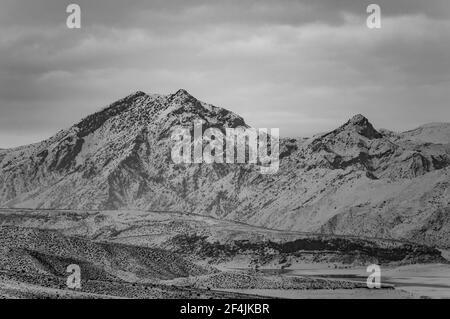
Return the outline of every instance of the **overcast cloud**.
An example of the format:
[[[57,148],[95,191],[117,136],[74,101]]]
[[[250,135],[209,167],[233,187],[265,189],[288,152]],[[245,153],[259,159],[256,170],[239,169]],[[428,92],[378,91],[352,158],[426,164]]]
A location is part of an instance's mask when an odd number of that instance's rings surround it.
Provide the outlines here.
[[[39,141],[76,122],[81,118],[112,102],[137,90],[167,94],[183,88],[201,100],[229,109],[243,116],[249,124],[258,127],[279,127],[283,136],[304,136],[332,129],[356,113],[363,113],[377,126],[402,131],[429,122],[450,121],[450,1],[446,0],[287,0],[266,1],[162,0],[122,1],[0,0],[0,147],[9,147]],[[82,29],[72,31],[66,27],[66,5],[77,2],[82,8]],[[379,3],[382,9],[382,29],[371,30],[366,27],[366,6],[371,3]]]

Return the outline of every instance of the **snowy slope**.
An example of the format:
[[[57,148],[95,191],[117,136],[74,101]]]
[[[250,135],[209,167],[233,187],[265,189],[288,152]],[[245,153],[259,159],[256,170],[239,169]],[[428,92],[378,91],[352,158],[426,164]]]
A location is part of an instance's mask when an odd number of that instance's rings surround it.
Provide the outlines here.
[[[183,89],[171,95],[148,95],[142,92],[137,92],[84,119],[73,126],[40,143],[9,150],[0,154],[0,205],[10,207],[92,209],[129,209],[182,211],[280,229],[302,231],[318,231],[415,240],[422,243],[450,246],[449,200],[450,145],[418,142],[388,131],[377,131],[363,115],[357,115],[333,131],[307,139],[282,139],[280,146],[281,160],[279,172],[274,175],[262,175],[258,167],[244,164],[173,164],[170,155],[171,148],[170,133],[172,128],[178,125],[192,128],[193,120],[205,120],[204,129],[247,126],[242,118],[231,112],[199,101]]]
[[[420,142],[424,142],[442,144],[446,144],[450,143],[450,123],[431,123],[419,127],[413,130],[402,133],[402,137],[415,141]]]

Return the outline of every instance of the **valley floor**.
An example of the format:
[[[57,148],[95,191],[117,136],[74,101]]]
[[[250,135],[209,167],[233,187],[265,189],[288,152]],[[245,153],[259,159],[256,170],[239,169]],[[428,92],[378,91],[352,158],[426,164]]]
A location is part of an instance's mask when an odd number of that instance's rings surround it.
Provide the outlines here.
[[[406,292],[399,290],[373,290],[360,288],[358,289],[342,289],[330,290],[326,289],[306,290],[293,290],[271,289],[250,289],[234,290],[230,289],[227,291],[232,292],[254,294],[265,297],[274,298],[297,299],[411,299],[416,297]]]
[[[434,251],[418,247],[408,251],[409,244],[403,243],[329,236],[325,237],[281,232],[195,216],[166,213],[132,212],[22,212],[4,210],[0,214],[0,298],[120,298],[183,299],[206,298],[318,298],[359,299],[450,298],[450,265]],[[374,255],[364,255],[365,251],[377,254],[384,251],[386,258],[396,258],[400,252],[406,259],[381,265],[381,289],[368,289],[366,283],[367,278],[366,265],[372,263]],[[78,264],[82,270],[82,290],[69,290],[66,284],[67,274],[66,269],[69,264]],[[448,259],[449,251],[441,251],[442,256]],[[336,247],[336,252],[328,247]]]
[[[416,264],[403,266],[387,266],[381,267],[381,282],[385,289],[369,289],[365,287],[349,289],[315,289],[311,290],[279,289],[230,289],[227,291],[256,294],[269,297],[303,299],[314,298],[359,299],[371,299],[386,298],[390,299],[419,298],[427,298],[450,299],[450,264]],[[353,266],[341,266],[319,263],[298,263],[286,269],[262,268],[258,271],[268,275],[277,275],[287,277],[294,277],[343,281],[360,283],[365,286],[368,274],[365,267]],[[220,268],[226,270],[248,272],[243,264],[233,264],[227,263]]]

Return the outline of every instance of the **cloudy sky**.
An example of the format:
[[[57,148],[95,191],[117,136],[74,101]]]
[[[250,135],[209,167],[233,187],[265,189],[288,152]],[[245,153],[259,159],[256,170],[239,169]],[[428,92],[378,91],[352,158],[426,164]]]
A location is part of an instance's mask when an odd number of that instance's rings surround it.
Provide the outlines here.
[[[81,118],[110,103],[137,90],[167,94],[183,88],[199,99],[231,110],[243,116],[249,124],[258,127],[279,127],[283,136],[303,136],[333,129],[356,113],[365,114],[376,126],[402,131],[429,122],[450,122],[450,0],[229,0],[141,0],[85,0],[0,0],[0,149],[38,141],[76,122]],[[76,30],[66,28],[66,6],[71,3],[80,4],[82,29]],[[368,29],[366,8],[369,3],[378,3],[382,10],[382,29]]]

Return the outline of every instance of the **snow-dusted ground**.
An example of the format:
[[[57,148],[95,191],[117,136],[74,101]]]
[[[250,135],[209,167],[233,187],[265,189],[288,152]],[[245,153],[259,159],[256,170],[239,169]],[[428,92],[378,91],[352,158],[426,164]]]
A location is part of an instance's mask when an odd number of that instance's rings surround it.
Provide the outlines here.
[[[398,290],[382,290],[360,289],[335,289],[331,290],[327,289],[307,290],[293,290],[271,289],[228,289],[225,291],[252,294],[269,297],[295,299],[412,299],[416,297],[406,292]]]
[[[399,296],[408,296],[416,298],[422,297],[437,298],[450,298],[450,265],[446,264],[420,264],[395,267],[381,267],[382,284],[386,284],[393,285],[397,291],[402,291],[408,294],[404,294],[397,292]],[[299,264],[284,270],[284,276],[305,276],[317,278],[338,279],[342,279],[362,282],[366,282],[368,274],[365,267],[334,268],[331,264]],[[362,291],[364,297],[374,296],[390,298],[394,296],[390,291],[384,290],[377,291],[376,289],[372,291]],[[340,292],[336,292],[338,298],[347,296],[353,298],[353,292],[344,291],[342,296]],[[332,298],[332,293],[325,293]],[[307,293],[302,293],[303,296],[307,297]],[[315,291],[311,295],[316,295]]]
[[[25,227],[25,229],[56,230],[63,235],[75,236],[98,242],[170,249],[177,251],[202,268],[211,270],[216,269],[222,272],[232,272],[239,271],[252,274],[257,269],[257,274],[285,282],[282,278],[301,278],[337,281],[365,282],[367,275],[365,266],[356,266],[352,263],[342,262],[347,260],[346,254],[351,254],[356,252],[344,250],[339,254],[328,251],[292,251],[292,254],[280,253],[263,245],[271,241],[277,243],[293,243],[302,238],[317,238],[310,234],[273,230],[192,214],[161,212],[123,211],[59,211],[0,209],[0,226],[5,227]],[[338,289],[331,290],[323,289],[300,289],[240,290],[236,292],[282,297],[305,298],[317,297],[322,298],[405,298],[426,296],[436,298],[450,297],[450,264],[436,264],[397,266],[389,264],[382,266],[382,282],[385,286],[394,285],[396,290],[384,289],[380,291],[356,288]],[[202,255],[196,257],[194,253],[181,248],[172,240],[183,234],[205,236],[203,240],[216,246],[206,246],[208,250],[213,249],[211,256],[200,251],[203,241],[199,241],[199,246],[194,246],[194,250]],[[364,250],[376,247],[380,249],[402,247],[403,243],[380,240],[366,240]],[[354,247],[364,239],[348,238],[348,244],[345,237],[336,237],[346,246]],[[121,278],[133,282],[137,277],[130,273],[121,272]],[[233,246],[242,244],[249,245],[238,251],[232,252]],[[317,259],[322,260],[329,260],[329,263],[304,261]],[[32,249],[45,248],[41,239],[41,245],[35,244]],[[330,240],[329,245],[335,241],[334,236],[324,236]],[[366,259],[358,259],[365,265],[372,262]],[[215,253],[219,253],[221,249],[226,253],[212,258]],[[68,254],[68,250],[60,250],[58,254]],[[444,256],[448,255],[448,251],[443,251]]]

